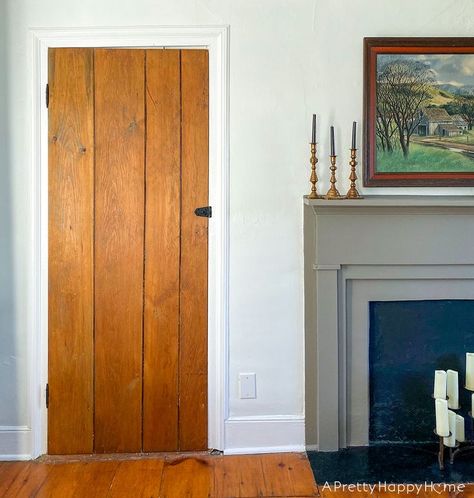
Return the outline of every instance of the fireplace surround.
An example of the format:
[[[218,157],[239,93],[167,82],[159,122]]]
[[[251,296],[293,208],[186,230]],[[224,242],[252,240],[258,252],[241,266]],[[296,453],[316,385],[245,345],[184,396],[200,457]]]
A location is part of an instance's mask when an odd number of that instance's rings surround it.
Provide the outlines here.
[[[370,196],[360,200],[329,201],[304,199],[305,276],[306,420],[306,443],[308,448],[323,451],[333,451],[350,446],[369,445],[369,311],[370,303],[385,301],[474,300],[474,198],[457,196]]]

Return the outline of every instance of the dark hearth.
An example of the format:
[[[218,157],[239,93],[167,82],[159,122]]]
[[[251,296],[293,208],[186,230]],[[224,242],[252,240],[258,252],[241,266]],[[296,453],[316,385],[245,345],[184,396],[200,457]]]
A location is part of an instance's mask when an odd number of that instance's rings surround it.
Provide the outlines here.
[[[474,455],[466,455],[457,459],[452,467],[447,460],[444,472],[438,469],[436,452],[438,448],[436,444],[401,445],[383,445],[364,447],[355,447],[333,452],[323,452],[309,451],[308,455],[317,484],[323,486],[325,482],[331,483],[340,482],[344,484],[355,483],[363,483],[374,484],[379,482],[396,483],[422,483],[426,482],[461,483],[474,482]]]

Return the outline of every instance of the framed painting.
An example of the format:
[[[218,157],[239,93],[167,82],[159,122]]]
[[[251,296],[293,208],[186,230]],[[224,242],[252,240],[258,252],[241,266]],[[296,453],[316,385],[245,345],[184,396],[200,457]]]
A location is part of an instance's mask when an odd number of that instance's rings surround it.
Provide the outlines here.
[[[365,118],[364,185],[370,186],[474,186],[474,38],[365,38],[364,43],[364,98]]]

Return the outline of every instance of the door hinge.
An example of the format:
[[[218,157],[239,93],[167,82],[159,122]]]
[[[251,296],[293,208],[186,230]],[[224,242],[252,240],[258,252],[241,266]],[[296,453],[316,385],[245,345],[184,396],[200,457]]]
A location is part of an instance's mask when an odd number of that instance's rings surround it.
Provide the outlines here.
[[[203,217],[211,218],[212,216],[212,207],[210,206],[205,206],[207,207],[202,207],[196,208],[194,212],[196,216]]]
[[[46,384],[45,394],[46,408],[49,408],[49,383]]]
[[[49,90],[49,84],[46,84],[45,94],[46,100],[46,108],[49,108],[49,97],[50,99]]]

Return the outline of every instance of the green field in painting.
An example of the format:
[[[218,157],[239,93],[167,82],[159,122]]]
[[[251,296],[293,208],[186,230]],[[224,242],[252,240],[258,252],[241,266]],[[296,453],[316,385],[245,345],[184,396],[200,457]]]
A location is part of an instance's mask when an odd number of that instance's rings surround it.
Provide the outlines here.
[[[410,146],[410,153],[407,159],[404,158],[402,152],[397,150],[390,154],[385,153],[381,151],[377,151],[377,162],[376,171],[380,173],[401,172],[470,172],[474,171],[474,159],[471,158],[461,153],[441,148],[413,143]]]

